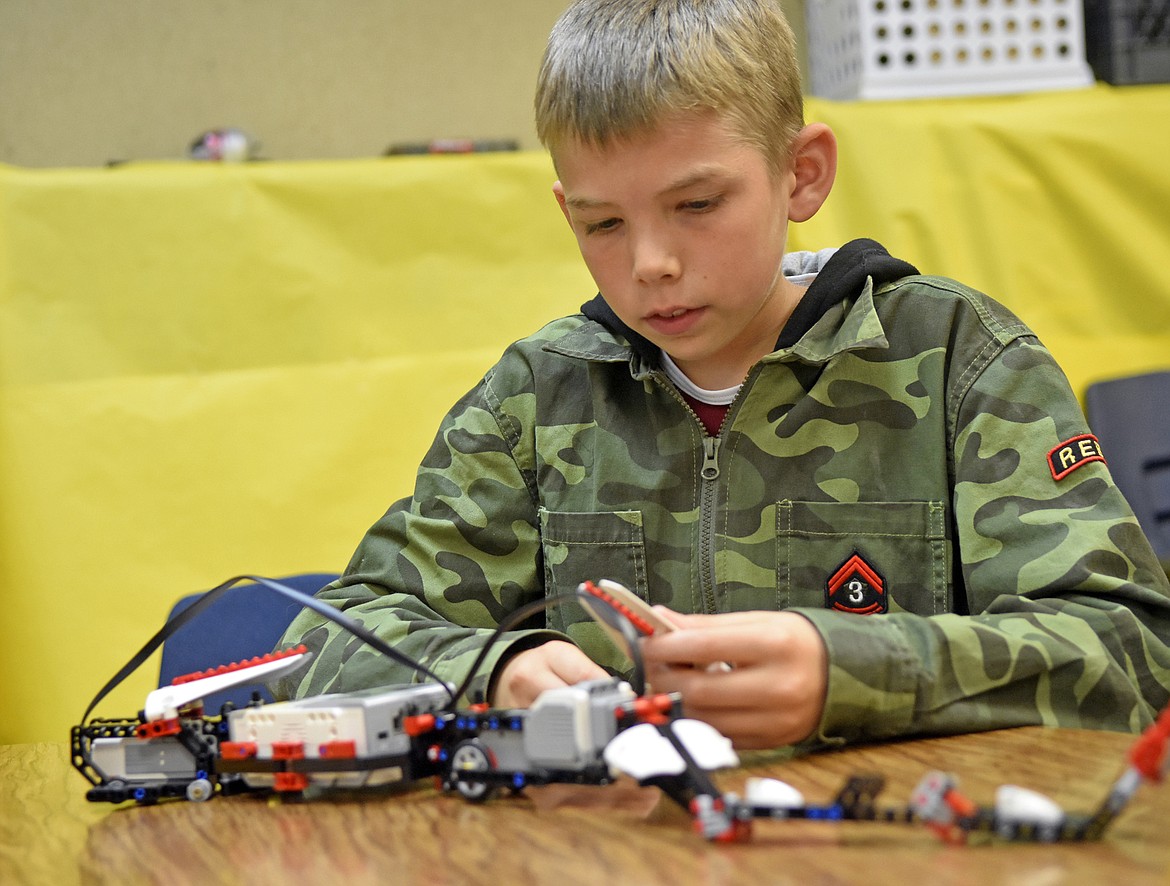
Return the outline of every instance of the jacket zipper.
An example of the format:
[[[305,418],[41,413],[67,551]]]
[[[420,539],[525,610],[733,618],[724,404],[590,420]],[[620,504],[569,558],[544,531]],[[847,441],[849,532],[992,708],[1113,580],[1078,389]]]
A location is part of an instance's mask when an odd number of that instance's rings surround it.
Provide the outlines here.
[[[704,452],[704,459],[700,474],[703,480],[712,481],[719,477],[720,471],[717,459],[722,437],[714,437],[705,435],[703,440]]]
[[[699,473],[701,481],[700,494],[699,584],[705,613],[713,615],[716,611],[715,588],[715,482],[721,474],[718,457],[722,439],[722,424],[718,435],[712,436],[708,434],[699,417],[671,381],[662,373],[656,372],[652,375],[690,414],[702,432],[703,458]],[[724,426],[730,413],[730,408],[723,421]]]
[[[716,583],[715,570],[715,482],[720,474],[718,455],[722,437],[705,435],[703,440],[704,458],[700,473],[702,484],[700,490],[700,584],[705,612],[713,615],[716,611],[715,588]]]
[[[715,529],[716,515],[715,501],[717,489],[716,482],[721,474],[718,456],[723,438],[722,434],[745,391],[750,388],[759,369],[757,365],[750,370],[723,419],[718,432],[715,436],[709,435],[698,416],[669,379],[659,374],[659,379],[685,407],[702,430],[703,438],[703,460],[700,469],[700,516],[699,580],[704,613],[716,614],[716,580],[715,557],[716,535]]]

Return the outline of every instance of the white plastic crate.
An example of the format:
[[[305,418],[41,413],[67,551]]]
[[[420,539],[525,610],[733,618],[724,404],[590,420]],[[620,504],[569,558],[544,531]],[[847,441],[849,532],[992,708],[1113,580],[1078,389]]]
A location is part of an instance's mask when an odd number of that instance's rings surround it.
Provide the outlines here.
[[[1092,72],[1086,61],[1082,0],[806,0],[811,95],[834,99],[880,99],[1010,93],[1080,87],[1094,82]]]

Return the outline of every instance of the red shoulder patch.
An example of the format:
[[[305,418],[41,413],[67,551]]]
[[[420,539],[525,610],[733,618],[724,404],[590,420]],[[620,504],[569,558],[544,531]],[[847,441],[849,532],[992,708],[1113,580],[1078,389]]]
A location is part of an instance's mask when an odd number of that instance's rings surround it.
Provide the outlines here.
[[[1105,462],[1098,439],[1092,434],[1082,434],[1060,444],[1049,451],[1047,461],[1054,480],[1062,480],[1079,467],[1094,461]]]

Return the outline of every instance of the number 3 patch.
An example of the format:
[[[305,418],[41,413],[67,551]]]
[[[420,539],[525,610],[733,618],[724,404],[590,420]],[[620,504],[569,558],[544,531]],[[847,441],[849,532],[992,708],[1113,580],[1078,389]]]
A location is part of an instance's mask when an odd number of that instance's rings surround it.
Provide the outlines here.
[[[826,604],[828,608],[838,611],[864,615],[888,612],[888,601],[884,579],[856,550],[833,574],[826,584]]]
[[[1096,461],[1105,462],[1098,439],[1093,434],[1083,434],[1062,443],[1052,449],[1048,454],[1048,464],[1054,480],[1059,481],[1081,466]]]

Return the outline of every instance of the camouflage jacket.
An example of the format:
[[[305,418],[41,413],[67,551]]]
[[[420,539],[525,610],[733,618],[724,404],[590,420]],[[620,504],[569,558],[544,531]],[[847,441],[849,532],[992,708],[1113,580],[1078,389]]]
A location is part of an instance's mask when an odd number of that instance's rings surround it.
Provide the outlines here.
[[[871,241],[854,241],[824,263],[772,352],[751,369],[717,436],[711,438],[660,368],[654,347],[623,327],[600,298],[510,347],[480,383],[451,409],[418,472],[414,496],[395,503],[363,539],[342,579],[320,593],[447,680],[458,683],[499,618],[540,595],[572,591],[584,579],[612,578],[653,602],[686,612],[792,608],[811,620],[827,643],[831,670],[819,741],[832,742],[1038,723],[1137,730],[1166,702],[1170,680],[1170,586],[1130,510],[1114,484],[1065,377],[1037,338],[1001,305],[953,281],[921,275]],[[419,679],[306,610],[285,636],[320,650],[315,662],[277,691],[303,695]],[[505,636],[481,669],[479,689],[508,648],[566,635],[607,668],[621,670],[630,664],[575,604],[550,610],[546,624]]]

